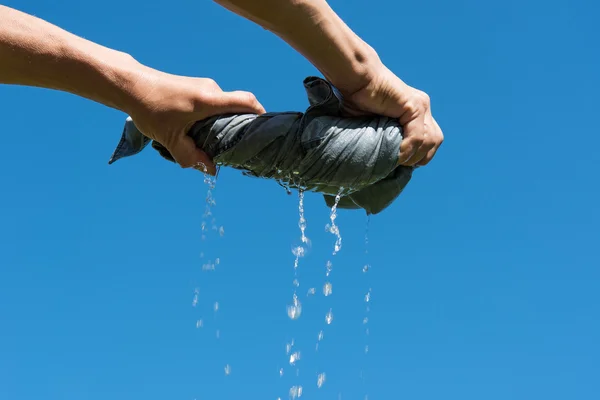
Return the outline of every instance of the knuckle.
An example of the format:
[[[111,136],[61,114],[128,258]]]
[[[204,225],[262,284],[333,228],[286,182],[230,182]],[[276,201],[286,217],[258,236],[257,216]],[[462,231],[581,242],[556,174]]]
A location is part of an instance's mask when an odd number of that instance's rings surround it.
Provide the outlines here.
[[[220,89],[219,85],[217,83],[214,79],[210,78],[205,78],[204,83],[208,88],[213,89]]]
[[[258,105],[258,101],[254,94],[253,94],[249,92],[243,92],[243,97],[246,101],[247,102],[254,107],[257,107]]]
[[[430,98],[428,94],[424,92],[419,90],[415,90],[412,96],[406,105],[406,108],[410,113],[415,114],[425,113],[430,107]]]

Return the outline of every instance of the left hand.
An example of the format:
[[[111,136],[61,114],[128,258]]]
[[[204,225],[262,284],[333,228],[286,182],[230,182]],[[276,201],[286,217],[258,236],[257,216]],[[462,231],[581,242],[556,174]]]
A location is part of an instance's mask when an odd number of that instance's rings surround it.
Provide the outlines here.
[[[150,69],[147,69],[137,77],[133,90],[133,99],[128,111],[138,129],[146,136],[160,143],[167,148],[177,163],[184,168],[193,167],[212,175],[216,174],[216,166],[206,153],[196,146],[192,138],[186,134],[196,122],[215,115],[230,113],[248,113],[263,114],[265,110],[252,93],[242,91],[224,92],[213,79],[205,78],[196,78],[173,75]]]

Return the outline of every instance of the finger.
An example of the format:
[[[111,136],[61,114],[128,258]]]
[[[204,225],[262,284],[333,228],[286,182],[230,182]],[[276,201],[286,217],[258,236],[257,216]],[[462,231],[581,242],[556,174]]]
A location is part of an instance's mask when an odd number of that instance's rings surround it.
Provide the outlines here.
[[[412,165],[410,162],[418,151],[423,142],[423,133],[424,121],[423,117],[418,117],[410,121],[403,126],[403,132],[404,136],[400,148],[399,165]]]
[[[432,148],[428,152],[426,156],[420,161],[418,165],[421,166],[427,165],[432,160],[443,142],[444,138],[443,133],[437,121],[432,117],[432,122],[434,126],[434,144]]]
[[[211,159],[205,152],[198,148],[192,138],[186,135],[181,135],[171,146],[168,150],[179,165],[183,168],[188,168],[193,167],[214,176],[216,173],[216,167]]]
[[[264,108],[252,93],[243,91],[234,91],[230,92],[223,92],[215,94],[215,98],[210,101],[211,105],[215,108],[213,111],[219,114],[228,113],[246,113],[263,114],[266,112]]]
[[[426,158],[428,154],[434,147],[437,140],[435,125],[432,117],[430,113],[427,113],[425,117],[422,133],[422,138],[423,140],[417,150],[409,160],[404,164],[409,166],[419,165]]]

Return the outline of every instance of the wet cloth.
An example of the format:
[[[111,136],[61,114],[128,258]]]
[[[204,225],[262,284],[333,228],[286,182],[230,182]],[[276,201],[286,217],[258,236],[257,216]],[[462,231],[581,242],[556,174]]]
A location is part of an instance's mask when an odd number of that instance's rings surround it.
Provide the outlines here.
[[[310,105],[306,112],[284,112],[259,115],[251,114],[220,115],[197,122],[188,133],[195,141],[218,165],[227,166],[243,171],[245,175],[276,180],[286,186],[322,193],[328,206],[334,205],[336,195],[340,195],[338,208],[364,209],[368,214],[377,214],[389,206],[400,194],[412,177],[413,167],[397,166],[400,145],[402,140],[402,129],[397,120],[381,116],[345,117],[341,114],[341,96],[329,82],[317,77],[308,77],[303,81]],[[166,160],[175,161],[163,145],[144,136],[137,128],[131,118],[127,118],[121,139],[109,162],[111,164],[119,159],[139,153],[150,143]]]

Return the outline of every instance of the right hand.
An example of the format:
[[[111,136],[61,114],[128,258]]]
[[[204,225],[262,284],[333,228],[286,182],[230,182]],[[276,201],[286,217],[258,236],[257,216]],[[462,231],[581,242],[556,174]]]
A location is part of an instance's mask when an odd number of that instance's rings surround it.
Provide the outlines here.
[[[196,146],[192,138],[187,135],[193,124],[208,117],[228,113],[248,113],[263,114],[265,110],[252,93],[242,91],[224,92],[214,80],[206,78],[195,78],[172,75],[147,68],[139,77],[133,89],[134,96],[128,112],[138,129],[146,136],[160,143],[167,148],[177,163],[184,168],[192,167],[212,175],[216,174],[216,166],[207,154]]]
[[[360,89],[344,95],[345,107],[350,113],[355,115],[369,113],[382,115],[398,119],[403,128],[403,139],[400,149],[398,165],[421,166],[428,164],[433,158],[443,141],[444,137],[441,129],[433,117],[431,111],[430,98],[426,93],[407,85],[381,63],[377,63],[365,85]]]

